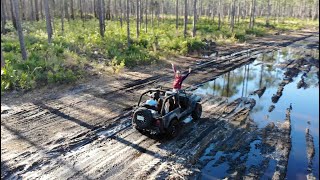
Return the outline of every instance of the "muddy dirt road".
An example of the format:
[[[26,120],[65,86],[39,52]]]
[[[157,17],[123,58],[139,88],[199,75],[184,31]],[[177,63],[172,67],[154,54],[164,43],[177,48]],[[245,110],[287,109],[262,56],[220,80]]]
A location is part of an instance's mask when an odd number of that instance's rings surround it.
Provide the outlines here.
[[[218,47],[220,57],[193,58],[181,57],[166,61],[160,65],[137,69],[116,76],[102,76],[73,87],[58,87],[32,92],[24,95],[10,94],[3,96],[1,100],[1,179],[183,179],[286,179],[319,179],[319,143],[319,109],[319,85],[319,32],[302,31],[276,37],[267,37],[262,40],[232,47]],[[203,115],[201,120],[184,123],[180,135],[172,140],[142,135],[131,127],[131,107],[136,104],[139,94],[149,88],[159,85],[165,88],[171,88],[172,74],[169,62],[173,62],[184,68],[192,67],[193,73],[186,81],[185,87],[188,91],[202,96]],[[307,120],[297,121],[298,113],[308,115]],[[310,110],[300,111],[308,103],[313,106]],[[296,93],[301,93],[302,100],[297,101]],[[294,166],[299,163],[299,167]]]

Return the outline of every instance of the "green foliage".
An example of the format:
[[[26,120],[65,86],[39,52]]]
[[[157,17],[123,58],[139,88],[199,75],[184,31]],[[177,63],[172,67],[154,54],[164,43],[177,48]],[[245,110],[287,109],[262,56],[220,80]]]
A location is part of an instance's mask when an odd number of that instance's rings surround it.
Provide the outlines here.
[[[169,16],[158,24],[156,19],[153,28],[149,22],[147,34],[143,23],[139,38],[135,37],[136,25],[133,18],[131,24],[130,41],[131,47],[127,46],[127,38],[126,25],[122,29],[119,22],[115,21],[108,21],[104,39],[100,36],[99,32],[98,19],[92,19],[88,20],[83,24],[82,20],[77,20],[66,22],[64,32],[60,29],[61,25],[60,21],[54,21],[55,26],[52,44],[48,45],[45,21],[33,22],[23,22],[26,48],[28,53],[28,60],[22,61],[20,53],[20,47],[17,35],[11,23],[7,24],[8,32],[1,37],[1,45],[6,63],[1,76],[1,91],[13,89],[31,89],[38,86],[53,83],[70,83],[84,76],[84,64],[105,61],[104,65],[112,67],[114,73],[118,72],[125,67],[131,68],[138,65],[146,65],[157,62],[160,57],[179,54],[184,55],[202,50],[205,46],[201,39],[205,38],[210,39],[219,44],[230,44],[238,42],[243,42],[255,36],[262,36],[275,31],[293,29],[297,29],[310,26],[314,27],[319,26],[318,22],[310,22],[294,19],[285,19],[275,23],[271,18],[270,22],[270,26],[266,27],[264,18],[256,18],[256,22],[253,29],[248,29],[248,19],[241,20],[235,24],[233,33],[228,22],[227,24],[227,18],[223,20],[219,31],[218,22],[208,18],[200,18],[197,23],[197,35],[195,39],[189,35],[185,38],[183,36],[183,22],[181,17],[179,23],[179,29],[175,30],[175,16]],[[191,19],[188,25],[188,33],[191,33],[192,25]]]
[[[247,29],[246,28],[245,33],[251,35],[249,34],[254,35],[260,37],[266,35],[266,30],[261,27],[257,27],[252,29]]]
[[[5,67],[2,68],[1,81],[1,92],[8,90],[17,89],[28,90],[44,84],[53,83],[68,83],[73,82],[77,79],[82,76],[82,71],[78,67],[79,65],[75,66],[71,66],[64,60],[67,56],[67,53],[64,53],[59,46],[51,45],[53,46],[46,46],[45,50],[41,50],[30,52],[28,59],[25,61],[22,60],[20,56],[16,56],[14,52],[4,53],[5,63],[6,61]]]

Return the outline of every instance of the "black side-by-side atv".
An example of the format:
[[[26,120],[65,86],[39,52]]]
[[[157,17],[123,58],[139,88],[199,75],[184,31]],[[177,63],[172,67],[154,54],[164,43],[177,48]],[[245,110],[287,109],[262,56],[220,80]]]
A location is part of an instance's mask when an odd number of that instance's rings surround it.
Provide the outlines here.
[[[134,107],[132,121],[133,126],[140,132],[148,132],[158,134],[166,134],[170,138],[176,137],[180,129],[180,124],[183,119],[188,116],[191,115],[194,120],[200,119],[202,112],[202,107],[200,103],[201,99],[199,96],[192,94],[188,94],[183,91],[176,93],[170,91],[166,91],[159,89],[152,89],[145,92],[141,95],[137,106]],[[147,97],[155,103],[151,105],[145,102],[141,102]]]

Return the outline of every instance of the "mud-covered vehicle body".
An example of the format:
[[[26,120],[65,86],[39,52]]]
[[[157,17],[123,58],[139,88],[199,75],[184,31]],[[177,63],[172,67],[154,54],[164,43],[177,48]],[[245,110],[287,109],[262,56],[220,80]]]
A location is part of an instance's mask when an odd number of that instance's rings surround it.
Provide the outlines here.
[[[201,99],[199,96],[192,94],[188,94],[184,91],[176,93],[170,91],[166,91],[159,89],[152,89],[145,92],[141,95],[137,106],[135,106],[133,112],[132,123],[135,128],[141,132],[148,132],[158,134],[166,134],[170,137],[175,137],[179,131],[181,122],[184,118],[191,115],[193,119],[200,119],[202,111],[202,107],[200,103]],[[153,102],[157,102],[155,106],[145,103],[144,98],[149,97]]]

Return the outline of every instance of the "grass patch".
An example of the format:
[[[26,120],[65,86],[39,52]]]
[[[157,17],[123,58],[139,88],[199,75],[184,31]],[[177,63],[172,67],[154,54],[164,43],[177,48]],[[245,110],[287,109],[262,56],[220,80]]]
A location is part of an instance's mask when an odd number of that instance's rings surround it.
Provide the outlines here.
[[[158,24],[156,19],[152,28],[150,21],[147,33],[143,23],[139,39],[135,36],[136,25],[134,19],[131,20],[130,32],[131,40],[131,46],[127,47],[127,34],[125,25],[121,29],[119,21],[108,21],[106,27],[105,37],[102,39],[99,33],[98,20],[94,19],[88,20],[84,24],[79,20],[65,22],[65,29],[62,33],[60,21],[56,20],[54,26],[54,32],[52,44],[47,44],[47,37],[45,21],[33,22],[23,22],[23,26],[28,59],[23,61],[20,55],[20,47],[17,35],[11,23],[6,25],[7,33],[1,37],[1,46],[4,53],[4,58],[7,65],[2,69],[1,82],[1,92],[8,90],[17,89],[27,90],[48,84],[55,83],[70,83],[75,81],[80,78],[85,77],[88,73],[84,70],[85,64],[99,64],[112,67],[114,73],[119,72],[124,66],[128,68],[155,63],[162,57],[166,57],[174,55],[185,55],[194,53],[203,49],[205,45],[201,40],[205,38],[213,40],[218,44],[231,44],[239,42],[245,42],[253,37],[262,36],[275,31],[288,30],[295,30],[307,27],[318,27],[320,23],[313,21],[304,21],[290,18],[275,24],[271,18],[269,27],[265,27],[265,19],[257,17],[254,29],[248,29],[248,18],[235,23],[235,27],[233,33],[226,18],[219,31],[218,22],[208,18],[199,18],[197,25],[197,35],[195,38],[191,37],[192,21],[191,17],[188,26],[188,34],[186,38],[183,37],[183,18],[181,17],[179,21],[179,30],[175,29],[175,20],[174,16],[168,16]]]

